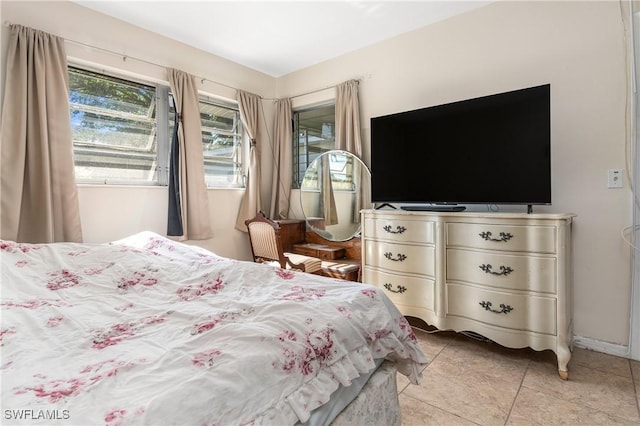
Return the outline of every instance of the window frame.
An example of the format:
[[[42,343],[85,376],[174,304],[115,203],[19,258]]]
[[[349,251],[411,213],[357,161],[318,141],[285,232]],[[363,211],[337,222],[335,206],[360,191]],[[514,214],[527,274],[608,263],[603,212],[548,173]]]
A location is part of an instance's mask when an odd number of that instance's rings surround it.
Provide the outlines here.
[[[309,106],[294,109],[292,113],[292,165],[292,176],[291,189],[300,189],[304,178],[304,174],[306,170],[315,158],[312,159],[309,154],[309,146],[307,144],[305,157],[306,165],[302,171],[300,159],[302,156],[300,153],[301,149],[300,138],[300,113],[303,113],[333,107],[333,126],[332,130],[333,142],[332,147],[322,148],[318,155],[331,150],[335,150],[335,100],[332,99],[325,102],[316,104]]]
[[[218,99],[210,96],[199,95],[199,105],[203,103],[222,108],[233,110],[236,116],[234,126],[237,126],[237,131],[233,133],[222,129],[221,134],[235,135],[237,138],[237,143],[234,147],[234,151],[238,153],[239,159],[239,164],[238,169],[240,174],[239,176],[240,182],[236,184],[222,185],[210,185],[205,170],[205,182],[208,189],[242,189],[246,187],[247,164],[245,160],[247,156],[245,138],[244,128],[237,103],[230,102]],[[203,159],[204,165],[206,168],[206,159],[204,153],[204,137],[203,140]],[[203,133],[206,127],[202,125],[202,119],[201,118],[201,129]]]
[[[170,144],[170,138],[167,137],[169,132],[170,120],[168,113],[168,99],[169,87],[164,85],[112,71],[108,71],[91,66],[72,63],[68,63],[68,70],[76,69],[82,72],[87,72],[136,84],[152,87],[155,92],[155,142],[156,146],[155,150],[154,167],[155,179],[145,181],[122,178],[105,179],[101,178],[92,179],[78,178],[76,173],[76,184],[87,185],[137,186],[168,186],[168,180],[169,152]],[[76,145],[74,141],[73,145],[74,163],[74,170],[76,166]],[[74,109],[69,99],[70,115]]]

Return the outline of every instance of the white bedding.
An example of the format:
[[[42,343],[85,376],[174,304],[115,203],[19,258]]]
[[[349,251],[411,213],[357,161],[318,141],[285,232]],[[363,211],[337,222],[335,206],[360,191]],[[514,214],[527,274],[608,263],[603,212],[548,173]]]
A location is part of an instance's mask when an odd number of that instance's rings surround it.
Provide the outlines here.
[[[385,358],[396,362],[398,370],[416,384],[426,360],[408,323],[384,294],[375,287],[219,257],[203,249],[172,241],[147,231],[110,244],[66,244],[34,245],[0,241],[1,268],[0,358],[2,423],[43,424],[44,417],[67,424],[105,424],[110,426],[132,424],[195,424],[200,425],[267,424],[287,425],[308,420],[310,412],[326,402],[337,387],[374,368],[374,359]]]

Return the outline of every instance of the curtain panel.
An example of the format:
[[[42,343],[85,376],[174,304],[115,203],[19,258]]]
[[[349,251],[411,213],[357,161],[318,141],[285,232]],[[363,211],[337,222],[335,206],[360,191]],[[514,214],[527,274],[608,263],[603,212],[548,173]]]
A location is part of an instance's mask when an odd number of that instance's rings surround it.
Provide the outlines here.
[[[168,69],[169,80],[174,99],[177,116],[177,146],[172,148],[171,155],[178,155],[178,171],[170,170],[170,176],[174,174],[178,176],[178,183],[172,187],[178,192],[168,196],[178,200],[174,204],[179,206],[182,223],[182,235],[173,235],[182,239],[195,240],[207,239],[212,237],[209,211],[208,196],[204,174],[204,166],[201,125],[198,93],[194,77],[182,71],[174,69]],[[175,212],[170,211],[169,223],[177,219]],[[176,227],[171,230],[177,234]],[[172,158],[171,165],[176,162]]]
[[[261,209],[260,188],[260,159],[257,140],[257,134],[259,125],[260,97],[256,95],[238,89],[237,94],[237,99],[242,123],[250,139],[250,145],[249,168],[246,181],[245,192],[243,195],[237,218],[235,228],[244,232],[248,232],[244,221],[254,218]]]
[[[360,131],[360,113],[358,93],[358,87],[359,85],[357,80],[350,80],[336,86],[335,121],[336,133],[336,137],[335,141],[337,149],[345,150],[354,154],[360,159],[362,156],[362,147]]]
[[[358,80],[351,80],[341,84],[336,87],[336,105],[335,109],[336,119],[336,148],[350,152],[362,160],[362,148],[360,128],[359,85]],[[354,180],[361,180],[360,192],[355,197],[355,204],[353,212],[353,222],[360,222],[360,211],[363,207],[371,204],[370,188],[367,169],[361,168],[361,176],[354,176]]]
[[[40,31],[18,25],[11,25],[7,56],[6,74],[0,147],[1,153],[1,238],[9,240],[34,243],[69,242],[82,242],[82,236],[77,189],[75,180],[69,99],[69,89],[66,53],[63,39]]]
[[[280,99],[276,101],[276,112],[274,126],[274,168],[272,186],[273,190],[272,194],[270,214],[270,218],[275,219],[288,219],[289,214],[292,176],[292,108],[290,98]]]
[[[181,124],[179,118],[175,101],[173,99],[174,113],[174,128],[171,140],[169,160],[168,189],[168,209],[167,236],[184,236],[184,232],[182,216],[182,209],[180,195],[180,143],[178,133]]]

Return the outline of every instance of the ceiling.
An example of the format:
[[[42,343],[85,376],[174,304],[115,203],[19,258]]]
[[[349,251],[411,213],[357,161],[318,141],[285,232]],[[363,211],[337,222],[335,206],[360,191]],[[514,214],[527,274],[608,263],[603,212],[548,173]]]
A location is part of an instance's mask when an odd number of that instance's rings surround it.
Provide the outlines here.
[[[479,0],[365,1],[169,1],[162,0],[129,1],[71,0],[78,4],[203,50],[275,77],[284,75],[415,29],[440,21],[492,2]]]

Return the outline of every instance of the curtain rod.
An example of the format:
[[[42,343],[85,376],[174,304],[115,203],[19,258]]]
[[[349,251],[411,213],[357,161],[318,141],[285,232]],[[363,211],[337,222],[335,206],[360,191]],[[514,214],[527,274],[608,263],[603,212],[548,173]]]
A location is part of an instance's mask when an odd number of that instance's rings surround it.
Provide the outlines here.
[[[342,83],[338,83],[330,85],[324,87],[311,90],[301,93],[290,96],[287,97],[291,99],[308,95],[312,94],[337,87],[337,86]],[[354,78],[347,81],[354,81],[359,84],[362,79],[363,78]],[[274,101],[280,99],[278,98],[265,98],[265,99]]]
[[[65,41],[94,49],[103,51],[117,56],[121,56],[124,62],[128,58],[154,66],[166,69],[166,66],[142,59],[123,54],[103,48],[94,46],[81,42],[64,38]],[[308,95],[333,88],[335,88],[339,83],[320,88],[314,89],[309,91],[293,95],[288,97],[291,99]],[[214,84],[229,88],[233,90],[242,90],[235,87],[203,77],[196,76],[203,84],[205,80]],[[260,99],[275,101],[281,98],[266,98],[259,95]],[[354,78],[353,81],[360,83],[361,78]]]
[[[169,67],[151,61],[124,54],[104,48],[95,46],[67,38],[60,37],[67,42],[75,44],[92,49],[105,52],[113,55],[122,57],[124,63],[128,58],[143,63],[165,69]],[[328,85],[328,86],[293,95],[288,97],[291,99],[308,95],[333,88],[335,88],[338,84]],[[234,90],[242,90],[233,86],[206,78],[204,77],[194,76],[201,81],[201,85],[205,81]],[[265,98],[260,95],[260,99],[275,101],[280,98]],[[10,27],[11,22],[5,19],[4,24],[6,27]],[[362,78],[351,79],[359,84]]]
[[[104,48],[94,46],[81,42],[69,39],[64,38],[65,41],[75,44],[93,49],[102,51],[111,54],[122,57],[123,62],[126,62],[127,59],[132,59],[136,61],[144,63],[161,68],[166,69],[170,67],[163,65],[147,60],[124,54],[117,52]],[[209,79],[205,77],[198,76],[194,76],[195,78],[200,80],[202,84],[206,81],[214,84],[229,88],[235,90],[239,90],[239,89],[230,85]]]
[[[63,37],[59,37],[65,41],[74,44],[105,52],[113,55],[122,57],[123,62],[126,62],[127,59],[132,59],[139,62],[165,69],[166,70],[168,66],[159,64],[151,61],[120,53],[112,50],[96,46]],[[228,84],[227,84],[216,81],[203,77],[197,76],[193,76],[198,79],[203,83],[205,81],[235,90],[241,90]],[[11,22],[5,19],[4,24],[7,27],[11,26]]]

